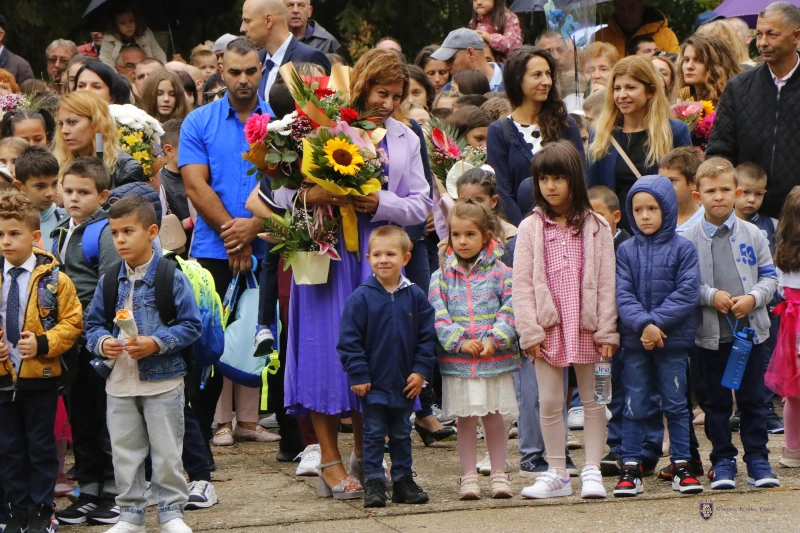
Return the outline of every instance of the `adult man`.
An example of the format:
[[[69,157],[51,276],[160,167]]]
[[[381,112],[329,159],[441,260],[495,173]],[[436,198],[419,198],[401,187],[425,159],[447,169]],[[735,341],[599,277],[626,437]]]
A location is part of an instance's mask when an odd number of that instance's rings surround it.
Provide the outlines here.
[[[11,73],[19,86],[26,80],[34,78],[33,72],[29,63],[23,58],[14,54],[9,50],[4,47],[4,40],[6,35],[7,19],[0,13],[0,67]]]
[[[720,156],[730,160],[735,165],[745,162],[753,162],[765,169],[769,180],[761,215],[778,218],[783,201],[794,186],[800,184],[800,70],[800,58],[796,50],[800,41],[800,9],[786,2],[777,2],[769,5],[759,14],[756,30],[757,47],[765,63],[730,79],[717,108],[716,118],[707,151],[707,157]]]
[[[130,44],[122,48],[115,62],[117,72],[122,76],[126,77],[134,84],[136,80],[136,66],[146,58],[146,55],[142,48],[135,44]]]
[[[237,37],[231,34],[227,33],[218,38],[215,42],[212,50],[216,56],[218,62],[218,66],[221,72],[223,59],[227,45],[232,41],[236,39]]]
[[[628,42],[627,49],[627,55],[639,55],[648,58],[652,58],[658,50],[657,46],[652,36],[648,34],[638,35],[634,37]]]
[[[289,31],[287,19],[288,11],[282,0],[246,0],[243,6],[241,32],[245,34],[248,40],[257,47],[265,49],[258,54],[262,65],[262,76],[258,89],[258,96],[268,102],[270,89],[277,77],[279,67],[288,62],[309,62],[319,64],[328,75],[332,67],[324,53],[300,42]]]
[[[491,91],[504,91],[502,70],[497,64],[487,62],[483,52],[484,48],[484,41],[476,31],[466,28],[460,28],[450,32],[439,49],[434,52],[430,57],[436,60],[448,62],[450,66],[451,76],[462,70],[480,70],[487,77]],[[448,90],[451,84],[447,83],[442,90]]]
[[[138,95],[142,95],[148,78],[155,71],[165,68],[163,63],[159,59],[150,57],[151,58],[146,58],[137,64],[135,68],[135,81],[134,81],[136,89]]]
[[[625,55],[628,41],[638,35],[648,34],[652,36],[659,50],[669,53],[677,54],[680,50],[679,42],[673,31],[669,28],[667,18],[655,8],[643,6],[642,0],[614,0],[614,12],[608,22],[608,26],[595,33],[595,40],[610,43],[617,47],[620,57]]]
[[[324,53],[341,53],[341,45],[328,31],[315,21],[310,19],[313,11],[311,0],[285,0],[286,5],[288,12],[288,26],[293,35],[302,43],[306,44]]]
[[[213,276],[217,291],[222,297],[233,277],[252,268],[251,255],[259,259],[264,257],[265,245],[256,235],[263,230],[263,224],[246,210],[245,203],[253,185],[252,177],[246,175],[251,166],[240,155],[249,148],[244,135],[244,125],[251,114],[271,114],[271,108],[257,96],[257,89],[261,75],[261,66],[256,48],[242,37],[229,43],[224,59],[222,76],[228,89],[226,96],[190,113],[183,122],[179,147],[179,168],[185,184],[187,195],[198,213],[191,253]],[[202,391],[192,399],[206,441],[211,440],[211,425],[222,385],[221,375],[217,373]]]
[[[104,36],[103,32],[90,32],[90,42],[86,43],[77,47],[79,53],[91,55],[96,57],[99,56],[100,48],[102,44],[103,36]]]
[[[46,49],[47,72],[51,84],[60,87],[62,83],[62,76],[65,71],[70,60],[78,53],[78,49],[74,42],[63,39],[55,39]]]
[[[735,28],[745,44],[748,48],[752,39],[752,35],[749,27],[747,23],[742,19],[738,17],[731,17],[726,20]]]

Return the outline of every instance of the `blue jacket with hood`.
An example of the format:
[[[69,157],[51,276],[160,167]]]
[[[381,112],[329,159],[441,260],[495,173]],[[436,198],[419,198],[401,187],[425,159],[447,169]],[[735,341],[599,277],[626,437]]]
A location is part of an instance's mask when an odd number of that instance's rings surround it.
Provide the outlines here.
[[[627,196],[626,207],[634,237],[621,244],[617,252],[616,285],[618,313],[621,323],[621,348],[642,350],[641,333],[648,324],[654,324],[666,334],[664,349],[681,349],[694,347],[697,324],[697,308],[700,294],[698,256],[693,244],[676,233],[678,208],[676,195],[670,181],[662,176],[646,176],[638,179]],[[644,235],[636,223],[632,207],[632,199],[638,192],[648,192],[658,201],[662,214],[662,226],[652,235]]]

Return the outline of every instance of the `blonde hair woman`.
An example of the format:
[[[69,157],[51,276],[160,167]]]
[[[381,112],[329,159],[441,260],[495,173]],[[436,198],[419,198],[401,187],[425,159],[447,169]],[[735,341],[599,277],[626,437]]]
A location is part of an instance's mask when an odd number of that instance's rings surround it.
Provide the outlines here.
[[[753,66],[755,63],[750,57],[748,48],[739,32],[729,20],[716,20],[712,22],[701,26],[697,29],[697,34],[704,34],[716,36],[720,38],[731,47],[735,60],[741,65]]]
[[[669,107],[662,78],[655,69],[650,59],[638,56],[629,56],[618,62],[612,71],[603,109],[590,139],[589,158],[590,163],[587,173],[587,186],[604,185],[615,191],[620,199],[621,206],[625,204],[628,192],[639,176],[657,173],[657,161],[675,147],[692,145],[688,128],[684,123],[669,118]],[[614,142],[625,152],[630,164],[622,157]],[[628,229],[627,215],[623,213],[622,227]]]
[[[715,107],[718,103],[729,79],[741,72],[741,67],[736,60],[732,48],[723,40],[713,34],[695,34],[687,39],[682,45],[677,62],[678,78],[680,89],[679,98],[684,101],[691,101],[710,100]]]
[[[146,180],[139,162],[122,150],[119,143],[117,127],[109,111],[108,104],[89,91],[70,92],[62,98],[56,117],[56,136],[53,151],[62,169],[78,156],[94,156],[98,150],[96,144],[96,134],[101,134],[103,141],[103,161],[111,177],[111,189],[126,183]]]

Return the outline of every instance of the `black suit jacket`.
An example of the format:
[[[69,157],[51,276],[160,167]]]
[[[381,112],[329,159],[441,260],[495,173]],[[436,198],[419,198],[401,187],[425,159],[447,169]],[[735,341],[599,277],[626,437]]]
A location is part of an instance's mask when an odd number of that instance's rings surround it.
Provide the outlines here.
[[[292,37],[282,61],[281,66],[291,61],[296,64],[306,62],[320,65],[324,70],[326,75],[330,75],[331,69],[331,65],[326,55],[320,51],[312,47],[302,43],[293,36]],[[263,66],[267,51],[263,49],[259,51],[259,60]],[[259,91],[259,96],[266,101],[265,95]]]

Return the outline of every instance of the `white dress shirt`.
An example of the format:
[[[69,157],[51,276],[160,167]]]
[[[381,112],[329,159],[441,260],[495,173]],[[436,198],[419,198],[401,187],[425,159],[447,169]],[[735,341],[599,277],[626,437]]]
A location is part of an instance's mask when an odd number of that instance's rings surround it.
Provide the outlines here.
[[[772,78],[777,87],[779,92],[782,88],[788,81],[795,72],[800,64],[800,57],[795,53],[795,60],[796,58],[795,66],[791,70],[791,71],[781,78],[779,78],[772,72],[771,67],[769,70]]]
[[[3,273],[2,294],[2,302],[0,302],[0,315],[2,318],[2,330],[4,333],[2,340],[9,348],[10,360],[14,368],[15,372],[19,373],[20,363],[19,351],[17,347],[10,344],[7,339],[7,305],[11,282],[11,277],[8,272],[14,267],[7,259],[4,263]],[[19,300],[20,304],[19,313],[19,325],[22,331],[24,327],[24,319],[25,311],[28,301],[28,287],[31,275],[35,267],[36,263],[35,255],[33,253],[20,267],[25,270],[16,278],[19,286]]]
[[[278,71],[282,64],[285,55],[293,35],[290,33],[288,37],[280,47],[276,51],[274,55],[270,55],[268,51],[265,56],[265,60],[262,66],[262,75],[266,67],[266,62],[271,59],[274,64],[274,66],[269,73],[262,98],[266,102],[268,102],[270,89],[276,80],[277,79]]]

